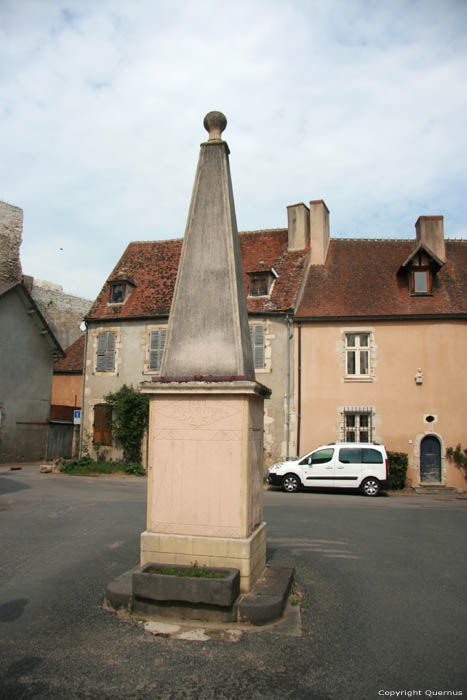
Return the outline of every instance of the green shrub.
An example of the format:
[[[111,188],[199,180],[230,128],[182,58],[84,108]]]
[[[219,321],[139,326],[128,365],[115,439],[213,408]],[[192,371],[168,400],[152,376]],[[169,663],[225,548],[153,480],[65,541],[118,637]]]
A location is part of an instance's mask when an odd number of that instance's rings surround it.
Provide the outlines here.
[[[118,443],[122,446],[125,463],[141,463],[141,445],[149,413],[149,397],[124,384],[117,392],[106,395],[103,399],[113,407],[112,432]]]
[[[76,475],[119,474],[123,473],[140,476],[145,474],[144,470],[140,464],[130,464],[113,462],[95,461],[86,457],[80,459],[64,463],[60,471],[67,474]]]
[[[124,465],[124,470],[126,474],[139,476],[143,476],[145,475],[145,471],[142,465],[138,463],[130,463]]]
[[[406,475],[408,466],[408,453],[388,451],[388,464],[389,472],[387,484],[387,489],[398,490],[405,488]]]

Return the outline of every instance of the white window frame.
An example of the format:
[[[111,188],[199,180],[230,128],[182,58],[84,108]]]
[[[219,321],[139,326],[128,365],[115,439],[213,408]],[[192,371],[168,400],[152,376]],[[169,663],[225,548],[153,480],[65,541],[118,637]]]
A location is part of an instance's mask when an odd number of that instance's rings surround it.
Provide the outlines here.
[[[365,378],[370,377],[370,332],[345,332],[346,376],[353,378]],[[349,371],[349,361],[351,356],[353,356],[354,372]],[[366,366],[366,371],[362,371],[362,364]],[[366,342],[362,341],[366,338]]]
[[[341,336],[337,346],[338,353],[340,358],[339,363],[342,369],[342,382],[370,382],[374,381],[377,361],[377,346],[375,342],[375,333],[373,327],[347,326],[340,329]],[[358,341],[355,346],[351,346],[348,342],[349,336],[361,336],[363,335],[368,336],[368,346],[364,346]],[[360,352],[368,352],[368,373],[364,374],[360,373]],[[353,374],[348,372],[348,358],[349,352],[356,352],[355,360],[357,372]]]

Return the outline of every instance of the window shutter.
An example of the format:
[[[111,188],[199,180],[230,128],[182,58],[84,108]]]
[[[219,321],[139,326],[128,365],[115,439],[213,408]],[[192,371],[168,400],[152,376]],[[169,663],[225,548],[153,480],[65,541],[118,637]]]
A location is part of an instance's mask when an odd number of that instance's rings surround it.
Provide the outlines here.
[[[112,332],[104,332],[99,334],[98,340],[96,371],[103,372],[113,371],[115,366],[115,334]]]
[[[98,337],[97,359],[96,368],[97,371],[105,371],[106,349],[106,333],[100,333]]]
[[[113,371],[115,366],[115,334],[112,332],[107,332],[107,343],[106,354],[105,371]]]
[[[150,348],[149,369],[153,371],[160,370],[162,359],[165,344],[167,329],[157,329],[150,332]]]
[[[252,324],[249,328],[252,345],[254,364],[255,369],[263,369],[265,356],[264,349],[264,326],[261,324]]]
[[[111,429],[112,407],[107,404],[99,404],[94,407],[93,444],[99,444],[109,446],[111,445]]]

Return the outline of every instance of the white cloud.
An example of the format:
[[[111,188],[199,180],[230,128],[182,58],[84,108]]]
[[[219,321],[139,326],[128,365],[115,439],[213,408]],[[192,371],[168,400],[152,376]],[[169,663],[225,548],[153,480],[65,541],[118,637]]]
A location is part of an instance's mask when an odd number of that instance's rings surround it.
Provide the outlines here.
[[[238,222],[241,229],[284,226],[287,204],[324,197],[330,208],[333,234],[411,236],[418,214],[444,213],[446,236],[465,236],[467,207],[465,202],[467,141],[465,133],[467,52],[465,45],[467,6],[462,1],[396,0],[387,3],[246,0],[157,2],[115,0],[54,2],[50,0],[3,0],[0,17],[0,90],[7,97],[0,111],[0,198],[24,208],[25,222],[22,255],[24,272],[60,283],[69,292],[94,297],[130,240],[173,237],[183,235],[200,141],[204,140],[203,117],[211,108],[224,110],[229,122],[224,138],[229,142]]]

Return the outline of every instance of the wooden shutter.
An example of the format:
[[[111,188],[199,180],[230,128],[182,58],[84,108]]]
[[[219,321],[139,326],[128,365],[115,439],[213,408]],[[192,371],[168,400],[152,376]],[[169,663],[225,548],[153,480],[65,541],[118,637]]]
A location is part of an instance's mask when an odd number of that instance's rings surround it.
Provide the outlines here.
[[[264,326],[261,324],[252,324],[249,328],[252,345],[254,365],[255,369],[263,369],[265,356],[264,347]]]
[[[94,407],[93,441],[94,444],[99,444],[109,446],[111,445],[111,429],[112,407],[108,404],[99,404]]]
[[[167,329],[155,329],[150,332],[150,346],[149,369],[152,371],[160,370],[165,344]]]
[[[115,366],[115,334],[112,332],[106,332],[107,338],[106,358],[105,367],[105,371],[113,371]]]
[[[112,332],[103,332],[99,334],[98,339],[97,357],[96,370],[99,372],[106,372],[113,371],[115,366],[115,334]]]

